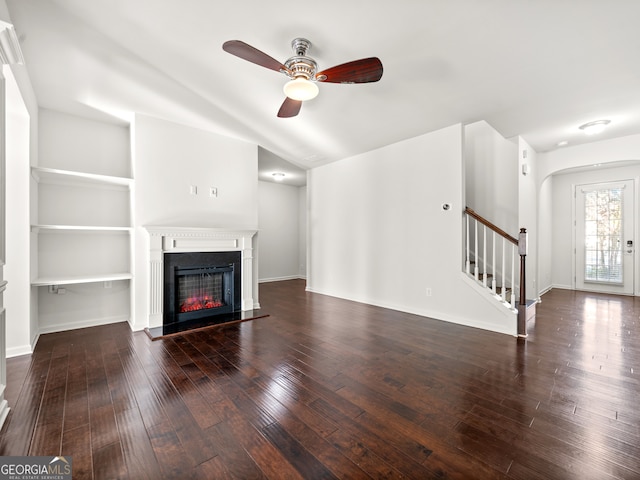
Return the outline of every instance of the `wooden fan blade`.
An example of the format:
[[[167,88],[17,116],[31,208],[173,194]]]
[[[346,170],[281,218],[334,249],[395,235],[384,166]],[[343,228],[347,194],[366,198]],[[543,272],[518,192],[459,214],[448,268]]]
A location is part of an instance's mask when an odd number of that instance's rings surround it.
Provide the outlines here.
[[[277,116],[281,118],[288,118],[296,116],[300,111],[302,105],[302,101],[296,100],[286,97],[279,111],[278,112]]]
[[[383,71],[383,67],[381,61],[376,57],[371,57],[349,62],[335,66],[320,72],[316,76],[317,81],[333,83],[363,83],[376,82],[382,77]]]
[[[287,68],[280,62],[257,49],[239,40],[231,40],[224,43],[222,47],[224,51],[255,64],[277,71],[287,71]]]

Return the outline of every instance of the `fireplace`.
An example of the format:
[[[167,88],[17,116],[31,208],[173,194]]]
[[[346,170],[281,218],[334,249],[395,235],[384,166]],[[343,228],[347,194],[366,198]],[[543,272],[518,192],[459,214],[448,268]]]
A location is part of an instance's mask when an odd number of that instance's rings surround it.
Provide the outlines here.
[[[233,316],[244,317],[260,307],[256,297],[257,289],[257,280],[253,271],[253,237],[257,232],[253,230],[240,230],[212,228],[173,227],[169,226],[145,226],[149,241],[148,288],[146,311],[148,318],[147,329],[154,330],[160,328],[168,331],[165,321],[170,321],[172,325],[185,325],[192,322],[182,322],[183,317],[176,315],[176,296],[169,300],[164,284],[169,281],[175,282],[175,267],[189,269],[194,268],[227,267],[233,263]],[[223,319],[229,315],[212,315],[218,310],[206,309],[196,315],[204,315],[203,322],[208,318]],[[208,257],[209,254],[222,254],[215,257]],[[172,308],[174,313],[166,314]],[[194,323],[201,322],[196,319]]]
[[[240,252],[200,252],[164,253],[164,308],[163,325],[194,320],[232,313],[241,310],[241,270],[240,266],[241,258]]]

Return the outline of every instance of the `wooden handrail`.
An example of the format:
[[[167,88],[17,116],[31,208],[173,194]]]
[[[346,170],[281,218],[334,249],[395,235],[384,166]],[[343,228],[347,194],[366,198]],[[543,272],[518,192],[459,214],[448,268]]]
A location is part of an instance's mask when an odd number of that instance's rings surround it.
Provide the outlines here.
[[[470,216],[489,228],[498,234],[517,246],[518,244],[518,239],[510,235],[483,217],[478,214],[473,210],[466,206],[465,212]]]

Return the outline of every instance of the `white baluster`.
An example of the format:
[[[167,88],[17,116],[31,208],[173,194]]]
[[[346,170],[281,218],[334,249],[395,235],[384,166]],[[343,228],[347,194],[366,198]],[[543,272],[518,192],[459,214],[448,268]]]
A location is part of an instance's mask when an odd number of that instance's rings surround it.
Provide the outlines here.
[[[479,270],[478,247],[478,221],[479,220],[475,219],[474,238],[475,245],[474,256],[475,263],[474,268],[474,276],[477,282],[479,278]]]
[[[486,254],[487,248],[486,249],[487,240],[487,236],[486,234],[487,228],[484,224],[483,227],[483,282],[482,282],[484,287],[488,286],[487,285],[487,252]]]
[[[502,236],[502,262],[501,275],[502,279],[501,284],[502,282],[501,296],[502,302],[506,303],[506,283],[507,285],[505,273],[506,267],[505,257],[506,243],[506,239]]]
[[[491,289],[494,295],[496,294],[496,254],[495,256],[496,250],[496,235],[495,231],[493,231],[492,238],[492,271],[491,269],[492,276],[491,285]]]
[[[470,275],[470,237],[469,226],[470,228],[469,215],[465,213],[466,229],[466,260],[465,265],[466,273]]]

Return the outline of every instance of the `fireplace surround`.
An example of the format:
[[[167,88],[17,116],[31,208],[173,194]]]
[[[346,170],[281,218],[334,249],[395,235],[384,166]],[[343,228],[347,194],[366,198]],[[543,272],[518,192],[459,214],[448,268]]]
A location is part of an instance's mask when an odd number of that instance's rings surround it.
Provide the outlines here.
[[[234,264],[233,283],[234,297],[232,310],[242,312],[260,308],[258,302],[254,299],[255,281],[253,271],[253,240],[256,230],[237,230],[214,228],[204,228],[153,226],[145,226],[149,239],[149,293],[148,298],[149,328],[162,326],[166,321],[165,313],[169,308],[169,303],[176,299],[165,299],[164,288],[166,275],[175,275],[172,260],[175,254],[189,254],[184,256],[187,260],[183,268],[198,267],[222,267]],[[219,259],[212,264],[207,260],[202,260],[210,253],[218,253]],[[207,273],[223,273],[211,271]]]

